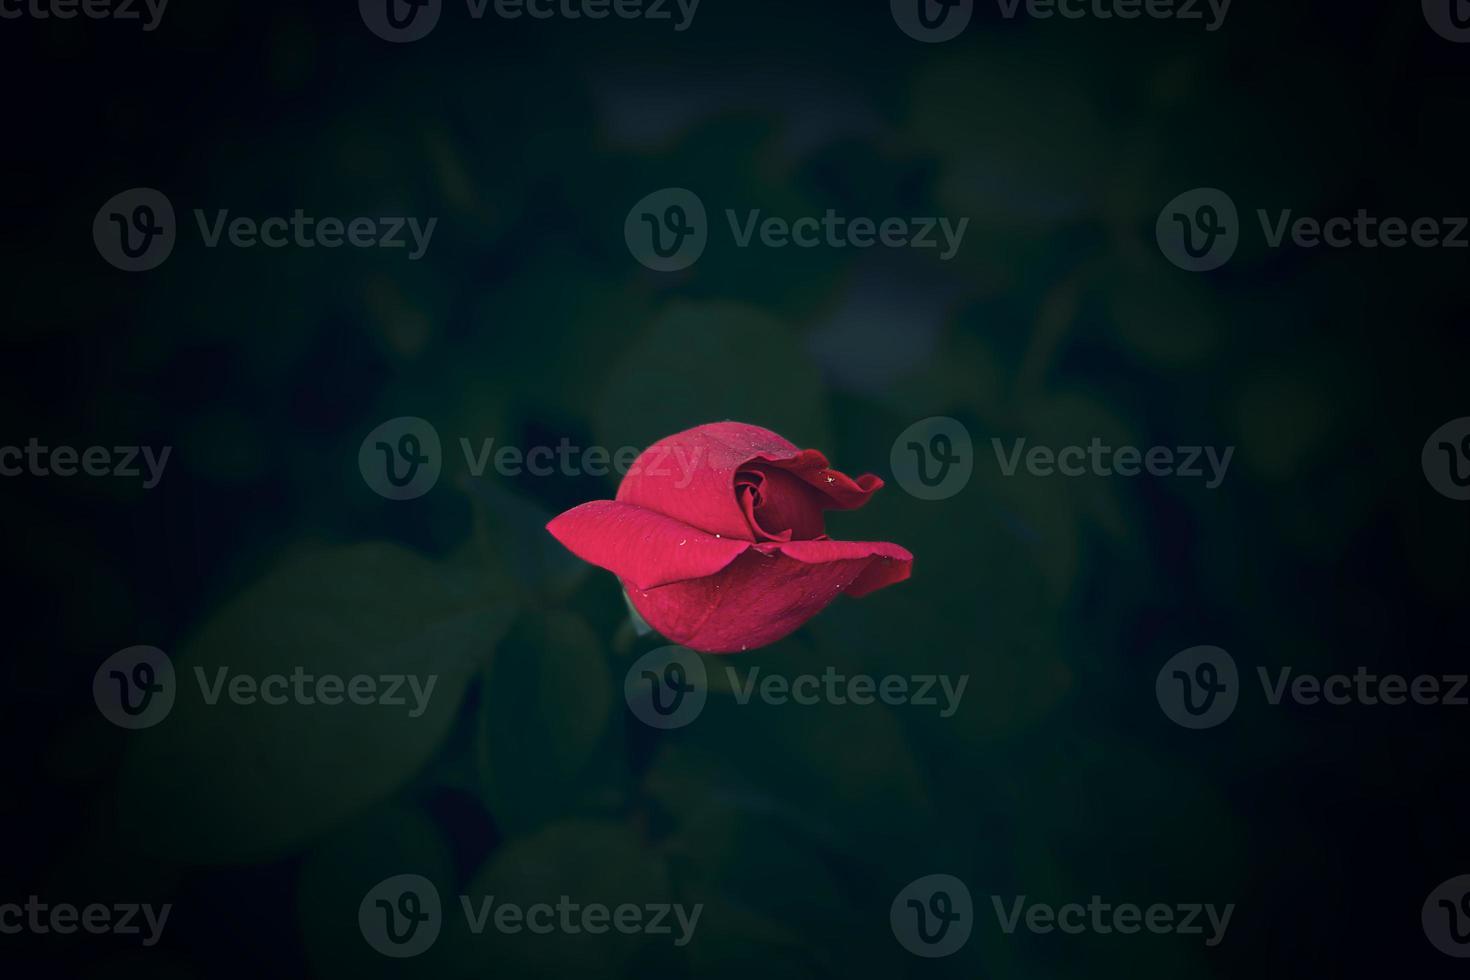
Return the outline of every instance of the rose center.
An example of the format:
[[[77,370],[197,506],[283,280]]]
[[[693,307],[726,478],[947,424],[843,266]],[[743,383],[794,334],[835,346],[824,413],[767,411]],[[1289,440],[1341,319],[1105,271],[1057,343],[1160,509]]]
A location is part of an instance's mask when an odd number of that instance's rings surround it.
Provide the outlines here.
[[[735,492],[755,541],[786,541],[825,538],[820,494],[798,477],[780,469],[759,464],[754,464],[736,471]]]

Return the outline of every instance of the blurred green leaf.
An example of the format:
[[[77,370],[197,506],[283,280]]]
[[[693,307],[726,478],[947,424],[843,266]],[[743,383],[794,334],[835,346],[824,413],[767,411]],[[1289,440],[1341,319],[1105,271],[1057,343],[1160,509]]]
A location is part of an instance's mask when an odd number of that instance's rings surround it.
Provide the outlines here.
[[[833,849],[879,861],[888,860],[929,813],[929,792],[895,712],[883,705],[767,703],[757,696],[740,705],[732,695],[712,694],[698,719],[663,743],[646,780],[646,792],[678,821],[688,821],[712,803],[740,812],[768,815]],[[758,667],[764,675],[822,674],[829,662],[842,674],[851,674],[862,666],[858,661],[818,661],[791,639],[747,656],[705,658],[712,691],[719,692],[730,684],[722,675],[729,668],[739,672],[735,684],[750,684],[749,671]]]
[[[448,569],[395,545],[365,544],[346,547],[306,547],[287,557],[256,583],[221,607],[175,660],[179,689],[173,712],[159,726],[138,733],[123,764],[120,805],[123,821],[148,850],[202,863],[264,859],[298,846],[401,785],[429,758],[455,716],[468,679],[490,655],[513,615],[511,606],[486,590],[477,575]],[[236,704],[227,693],[231,677],[290,675],[299,668],[308,676],[337,675],[349,684],[354,676],[409,675],[425,685],[437,678],[422,715],[407,682],[398,690],[403,705],[302,703],[289,688],[286,705]],[[216,704],[207,703],[200,682],[215,685],[222,667],[228,671]]]
[[[780,964],[787,972],[778,975],[860,975],[884,949],[875,949],[874,939],[887,940],[886,934],[864,928],[860,904],[834,869],[836,858],[770,815],[736,811],[713,799],[705,807],[689,814],[666,846],[682,899],[706,904],[705,928],[688,951],[695,976],[733,976],[760,963]]]
[[[612,680],[602,645],[584,619],[575,613],[555,612],[530,616],[519,624],[488,670],[480,706],[478,759],[485,801],[497,823],[508,835],[526,832],[567,811],[598,782],[583,772],[605,734],[614,698]]]
[[[593,568],[571,553],[546,530],[546,525],[556,514],[517,494],[502,487],[494,474],[484,476],[465,476],[460,483],[480,510],[485,546],[495,553],[498,565],[514,570],[513,585],[530,593],[551,593],[563,595],[572,590]]]
[[[581,907],[598,903],[614,910],[623,903],[639,906],[676,901],[670,890],[669,873],[663,858],[632,827],[619,823],[580,820],[555,823],[532,835],[510,841],[497,852],[466,889],[467,897],[477,912],[486,898],[495,897],[486,931],[471,938],[466,970],[480,976],[619,976],[644,944],[671,946],[681,930],[671,913],[664,924],[673,927],[672,935],[625,934],[611,927],[602,934],[558,929],[549,934],[534,934],[524,928],[515,933],[498,931],[493,923],[494,909],[503,903],[525,907],[542,902],[555,907],[564,899]],[[580,924],[580,912],[575,912],[573,921]]]

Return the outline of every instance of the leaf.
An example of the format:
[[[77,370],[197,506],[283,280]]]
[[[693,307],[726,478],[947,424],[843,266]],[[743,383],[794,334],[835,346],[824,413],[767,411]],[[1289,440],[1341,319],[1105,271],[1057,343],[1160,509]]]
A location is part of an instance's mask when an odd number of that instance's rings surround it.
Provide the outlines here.
[[[503,488],[493,477],[465,476],[460,484],[486,517],[486,536],[491,540],[500,564],[516,570],[515,582],[526,588],[546,590],[558,595],[570,593],[585,576],[591,567],[566,549],[546,531],[546,524],[556,515],[519,495]]]
[[[455,716],[469,678],[492,651],[512,617],[511,607],[480,588],[480,579],[467,572],[452,572],[396,545],[374,544],[299,549],[209,619],[177,659],[178,695],[172,714],[156,727],[138,733],[123,763],[119,806],[124,823],[148,851],[201,863],[262,860],[291,850],[387,795],[412,776],[433,752]],[[417,679],[425,696],[417,698],[407,682],[396,691],[405,704],[319,703],[313,683],[289,686],[284,705],[235,703],[227,685],[238,675],[291,677],[297,671],[308,677],[339,676],[346,685],[356,676],[406,675]],[[200,676],[213,689],[223,668],[225,684],[213,705],[207,702]],[[393,682],[374,681],[385,696]]]
[[[523,928],[516,934],[495,929],[493,910],[503,904],[525,907],[569,901],[579,908],[572,913],[574,923],[580,923],[581,909],[597,903],[613,911],[625,903],[641,907],[672,901],[666,863],[631,827],[619,823],[580,820],[556,823],[533,835],[507,842],[468,886],[467,897],[476,910],[490,895],[496,899],[485,932],[471,938],[471,963],[482,976],[492,964],[495,976],[617,976],[644,944],[670,948],[681,932],[673,913],[666,918],[673,931],[667,935],[625,934],[613,928],[598,934],[557,928],[550,934],[533,934]]]
[[[735,976],[762,960],[787,965],[793,975],[861,975],[891,944],[862,926],[862,900],[853,894],[850,880],[840,880],[832,868],[832,856],[768,815],[733,810],[712,800],[704,808],[690,814],[667,844],[681,899],[707,906],[698,940],[688,951],[694,976]]]
[[[481,704],[479,765],[486,803],[496,821],[507,834],[523,833],[568,812],[590,787],[582,775],[605,733],[613,702],[612,680],[602,646],[588,624],[577,614],[555,612],[524,621],[503,646],[488,673]]]
[[[743,704],[733,696],[710,697],[698,718],[664,742],[647,776],[646,790],[677,822],[691,820],[713,802],[736,811],[769,816],[835,850],[880,861],[895,859],[894,841],[930,815],[929,791],[913,755],[904,728],[892,709],[882,704],[768,703],[756,695]],[[738,658],[713,657],[707,667],[712,691],[726,684],[749,687],[754,669],[757,682],[777,673],[791,679],[803,674],[822,676],[829,666],[844,677],[861,672],[861,665],[828,651],[803,650],[795,639]]]

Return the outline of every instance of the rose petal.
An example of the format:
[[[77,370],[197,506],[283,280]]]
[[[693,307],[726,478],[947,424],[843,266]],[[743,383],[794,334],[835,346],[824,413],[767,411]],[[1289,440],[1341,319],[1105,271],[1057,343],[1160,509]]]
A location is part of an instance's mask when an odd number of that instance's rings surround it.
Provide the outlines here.
[[[845,591],[850,596],[859,597],[908,579],[911,575],[913,556],[907,549],[895,544],[884,542],[865,542],[823,540],[787,541],[779,549],[786,556],[803,563],[816,564],[838,561],[870,559],[867,568]]]
[[[647,589],[628,588],[629,599],[648,623],[671,641],[705,653],[735,652],[767,645],[790,634],[841,594],[863,594],[909,577],[912,555],[893,544],[815,541],[760,544],[748,550],[715,575]]]
[[[756,541],[782,541],[810,539],[823,535],[824,523],[822,514],[823,498],[817,491],[798,477],[760,461],[737,471],[735,478],[737,497]]]
[[[884,482],[874,474],[864,474],[854,480],[843,473],[831,468],[825,456],[814,450],[806,450],[786,460],[772,460],[770,465],[781,468],[803,480],[825,498],[821,508],[846,510],[855,509],[865,505],[873,493],[884,486]]]
[[[721,571],[750,546],[748,541],[711,535],[673,519],[642,508],[614,501],[591,501],[559,515],[547,524],[547,530],[579,558],[608,570],[638,589],[651,589],[689,579],[703,579]]]
[[[616,500],[656,511],[713,534],[756,541],[734,487],[736,474],[745,466],[760,461],[797,477],[821,494],[819,509],[851,509],[861,506],[883,483],[877,476],[865,475],[855,480],[830,467],[826,458],[818,451],[802,450],[768,429],[736,422],[719,422],[696,427],[658,441],[642,453],[621,481]]]

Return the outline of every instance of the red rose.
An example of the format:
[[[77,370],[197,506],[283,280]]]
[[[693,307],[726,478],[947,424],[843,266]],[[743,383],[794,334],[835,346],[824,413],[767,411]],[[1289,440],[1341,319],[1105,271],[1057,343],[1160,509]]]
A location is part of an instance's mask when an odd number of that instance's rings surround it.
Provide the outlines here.
[[[641,454],[622,481],[615,500],[587,502],[554,518],[546,528],[576,556],[614,573],[647,623],[671,641],[705,653],[726,653],[767,645],[787,636],[843,592],[858,597],[910,577],[912,554],[895,544],[833,541],[824,533],[823,510],[860,508],[884,482],[871,474],[854,480],[830,467],[821,452],[801,450],[769,430],[733,421],[699,426],[661,440]]]

